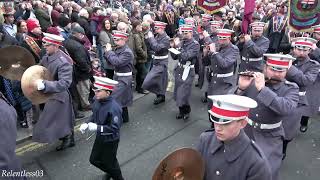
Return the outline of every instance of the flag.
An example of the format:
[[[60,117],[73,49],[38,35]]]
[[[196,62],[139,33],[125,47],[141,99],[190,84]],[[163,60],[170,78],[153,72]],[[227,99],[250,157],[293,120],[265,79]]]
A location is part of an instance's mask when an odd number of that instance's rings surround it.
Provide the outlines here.
[[[318,0],[317,1],[313,0],[290,0],[289,5],[288,15],[289,25],[290,29],[295,32],[311,32],[312,30],[312,26],[320,24],[320,4]]]
[[[252,20],[252,16],[254,12],[255,6],[255,0],[245,0],[244,15],[243,14],[242,25],[242,32],[243,34],[247,34],[248,33],[248,29],[249,25],[250,24]]]

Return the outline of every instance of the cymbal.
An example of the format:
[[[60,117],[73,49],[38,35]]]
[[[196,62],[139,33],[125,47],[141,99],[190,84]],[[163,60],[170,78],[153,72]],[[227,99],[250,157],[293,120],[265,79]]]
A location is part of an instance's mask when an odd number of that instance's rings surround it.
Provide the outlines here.
[[[204,176],[204,162],[200,154],[196,150],[189,148],[183,148],[175,151],[166,156],[160,163],[155,171],[153,175],[152,180],[202,180]]]
[[[51,94],[46,94],[41,91],[38,91],[37,89],[36,80],[40,79],[45,80],[51,80],[53,79],[50,75],[48,70],[44,67],[39,65],[35,65],[30,67],[23,73],[21,80],[21,87],[24,95],[34,104],[39,104],[44,103],[53,95]]]
[[[21,78],[25,70],[29,67],[35,64],[35,61],[33,55],[26,49],[22,47],[18,46],[7,46],[9,47],[0,48],[0,75],[1,75],[8,79],[15,80],[21,80]]]

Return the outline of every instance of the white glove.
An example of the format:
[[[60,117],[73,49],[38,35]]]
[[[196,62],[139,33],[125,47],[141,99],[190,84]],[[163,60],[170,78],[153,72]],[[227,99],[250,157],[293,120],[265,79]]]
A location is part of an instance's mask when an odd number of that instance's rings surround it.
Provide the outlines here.
[[[88,127],[89,131],[96,131],[97,129],[97,124],[90,122],[89,124],[88,122]]]
[[[150,31],[149,31],[147,35],[148,38],[150,38],[154,37],[153,33]]]
[[[36,81],[37,90],[39,90],[40,91],[45,89],[45,83],[44,85],[43,80],[39,79],[37,80]]]
[[[203,35],[205,38],[210,36],[208,32],[204,30],[203,33]]]
[[[79,129],[80,130],[83,135],[88,127],[88,124],[87,123],[83,123],[83,125],[82,123]]]

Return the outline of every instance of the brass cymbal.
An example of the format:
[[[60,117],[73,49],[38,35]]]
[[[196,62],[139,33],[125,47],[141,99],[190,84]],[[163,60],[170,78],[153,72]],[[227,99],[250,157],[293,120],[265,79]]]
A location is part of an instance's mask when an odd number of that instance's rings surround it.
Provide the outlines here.
[[[189,148],[183,148],[175,151],[166,156],[160,163],[155,171],[153,175],[152,180],[202,180],[204,176],[204,162],[201,156],[196,150]]]
[[[22,47],[18,46],[7,46],[9,47],[0,48],[0,75],[1,75],[8,79],[15,80],[21,80],[21,78],[25,70],[29,67],[35,64],[35,61],[33,55],[26,49]]]
[[[48,70],[44,67],[39,65],[35,65],[30,67],[23,73],[21,80],[21,87],[24,94],[33,104],[39,104],[44,103],[53,95],[51,94],[46,94],[41,91],[38,91],[37,89],[36,80],[40,79],[45,80],[51,80],[53,79],[50,75]]]

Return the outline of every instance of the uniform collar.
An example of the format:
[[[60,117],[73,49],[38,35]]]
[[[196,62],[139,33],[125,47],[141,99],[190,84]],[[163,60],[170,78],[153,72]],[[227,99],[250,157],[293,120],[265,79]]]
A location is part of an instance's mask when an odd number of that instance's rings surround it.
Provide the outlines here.
[[[311,58],[307,57],[302,60],[296,60],[296,63],[294,63],[298,66],[300,66],[308,62],[310,59]]]
[[[183,41],[184,43],[184,45],[188,45],[192,43],[194,39],[192,38],[190,39],[188,39]]]
[[[273,90],[277,90],[283,85],[284,81],[281,82],[273,84],[270,84],[266,83],[269,88],[270,86]]]
[[[246,150],[250,143],[250,141],[249,137],[245,134],[243,130],[240,130],[240,134],[234,139],[228,142],[225,142],[224,144],[225,156],[228,162],[231,162],[238,158],[242,153]]]
[[[126,49],[127,45],[124,45],[124,46],[116,48],[116,50],[114,51],[118,52],[122,52]]]

